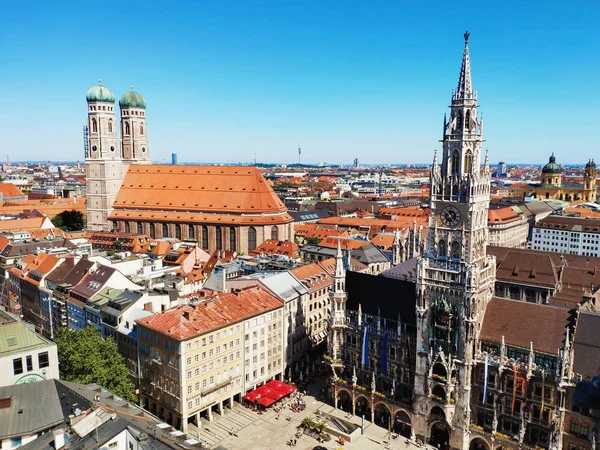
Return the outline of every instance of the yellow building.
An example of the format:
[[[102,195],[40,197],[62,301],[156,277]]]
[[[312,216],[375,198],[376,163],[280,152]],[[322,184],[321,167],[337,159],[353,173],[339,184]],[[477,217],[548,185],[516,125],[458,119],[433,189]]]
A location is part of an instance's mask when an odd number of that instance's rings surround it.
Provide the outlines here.
[[[549,162],[543,167],[542,171],[541,184],[530,184],[522,188],[523,197],[531,196],[537,199],[552,199],[568,201],[576,201],[580,200],[588,202],[595,202],[596,198],[596,177],[597,173],[594,161],[590,160],[585,167],[584,180],[583,184],[563,184],[561,167],[557,164],[554,154],[549,157]]]
[[[239,401],[244,389],[244,348],[245,322],[252,318],[263,323],[261,316],[275,312],[280,318],[283,302],[266,290],[258,287],[252,287],[232,293],[221,293],[198,304],[177,307],[163,313],[137,320],[140,373],[140,391],[141,406],[176,428],[186,432],[190,424],[200,427],[200,417],[211,420],[215,411],[222,413],[226,404],[233,406],[234,399]],[[272,371],[270,380],[281,374],[281,354],[275,356],[280,362],[277,370]]]

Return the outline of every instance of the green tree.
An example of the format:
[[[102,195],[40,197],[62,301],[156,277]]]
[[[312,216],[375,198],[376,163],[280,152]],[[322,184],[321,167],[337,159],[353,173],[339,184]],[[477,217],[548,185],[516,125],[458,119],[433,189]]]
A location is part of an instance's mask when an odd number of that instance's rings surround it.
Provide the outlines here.
[[[56,215],[52,220],[53,225],[65,231],[76,231],[81,230],[85,228],[85,219],[84,215],[80,211],[74,210],[66,210]]]
[[[96,383],[129,402],[138,402],[134,392],[134,387],[122,355],[118,353],[117,346],[111,337],[103,340],[99,331],[91,326],[84,329],[75,331],[68,328],[59,328],[55,340],[58,350],[60,377],[64,380],[83,384]]]

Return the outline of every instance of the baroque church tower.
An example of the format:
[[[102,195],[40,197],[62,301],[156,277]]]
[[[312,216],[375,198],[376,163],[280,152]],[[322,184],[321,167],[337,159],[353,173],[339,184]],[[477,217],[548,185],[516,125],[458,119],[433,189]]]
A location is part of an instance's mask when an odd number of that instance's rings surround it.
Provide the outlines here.
[[[88,143],[85,163],[86,167],[87,221],[87,230],[100,231],[108,229],[108,218],[123,178],[122,159],[117,140],[117,129],[114,110],[115,98],[113,92],[107,87],[100,84],[91,88],[86,95],[88,107]]]
[[[487,304],[492,296],[495,277],[495,262],[493,257],[486,255],[487,232],[487,218],[490,194],[490,173],[487,153],[482,169],[480,161],[481,156],[483,121],[477,110],[477,95],[472,86],[467,32],[464,36],[465,44],[458,86],[452,97],[449,119],[444,116],[441,165],[435,154],[431,172],[431,186],[429,236],[423,255],[419,257],[417,269],[417,352],[414,393],[415,417],[415,434],[423,436],[435,436],[438,442],[447,442],[450,448],[468,448],[468,427],[470,420],[471,375],[475,349]]]

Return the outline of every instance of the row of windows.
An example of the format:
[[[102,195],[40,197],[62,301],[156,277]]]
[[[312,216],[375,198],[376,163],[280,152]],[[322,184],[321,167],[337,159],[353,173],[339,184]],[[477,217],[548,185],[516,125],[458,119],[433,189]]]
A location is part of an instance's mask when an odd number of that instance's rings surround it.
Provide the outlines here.
[[[23,358],[17,358],[13,359],[13,371],[14,375],[18,375],[24,373],[25,369],[29,372],[33,371],[33,359],[31,355],[25,357],[25,362],[26,366],[24,369],[23,362]],[[38,354],[38,368],[41,369],[49,367],[49,357],[48,352],[43,352]]]
[[[91,121],[92,129],[92,133],[97,133],[98,131],[98,124],[96,119],[92,117]],[[124,129],[123,131],[125,136],[129,136],[131,133],[130,125],[129,122],[124,122]],[[108,132],[111,133],[113,132],[113,123],[111,119],[109,119],[108,124]],[[144,135],[144,123],[140,124],[140,135]]]
[[[102,106],[91,106],[89,107],[91,111],[102,111],[100,110],[107,111],[113,111],[114,107],[110,106],[108,107],[104,105]]]

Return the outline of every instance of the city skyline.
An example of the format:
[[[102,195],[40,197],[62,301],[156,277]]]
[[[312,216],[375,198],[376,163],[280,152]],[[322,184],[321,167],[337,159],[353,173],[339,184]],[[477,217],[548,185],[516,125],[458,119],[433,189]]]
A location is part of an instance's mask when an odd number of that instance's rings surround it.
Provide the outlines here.
[[[557,9],[552,3],[540,11],[531,5],[520,6],[518,18],[509,4],[494,9],[393,7],[383,2],[368,8],[352,3],[339,6],[271,4],[267,3],[216,6],[181,4],[176,11],[160,16],[156,4],[136,13],[136,20],[118,15],[103,21],[97,31],[90,27],[90,7],[75,4],[44,10],[45,4],[26,14],[15,5],[5,16],[0,44],[6,57],[0,81],[9,87],[1,120],[10,133],[3,133],[0,144],[12,160],[83,160],[82,127],[85,122],[85,92],[101,78],[119,97],[132,86],[146,98],[152,159],[157,162],[169,161],[171,152],[178,153],[180,161],[230,162],[251,161],[288,164],[297,162],[297,146],[303,146],[302,162],[350,165],[356,156],[365,164],[426,163],[438,143],[442,120],[439,105],[450,100],[448,86],[456,83],[460,43],[465,29],[471,30],[471,59],[475,72],[474,87],[483,93],[480,98],[487,125],[485,133],[492,163],[501,159],[509,163],[544,163],[553,151],[561,164],[582,164],[594,155],[592,132],[599,116],[590,100],[600,91],[592,76],[599,62],[592,51],[600,40],[593,23],[599,7],[582,2]],[[16,31],[27,25],[30,31],[24,35]],[[566,126],[570,132],[548,133]],[[65,27],[53,26],[59,17]]]

